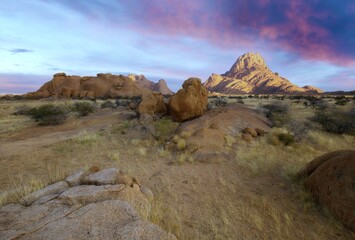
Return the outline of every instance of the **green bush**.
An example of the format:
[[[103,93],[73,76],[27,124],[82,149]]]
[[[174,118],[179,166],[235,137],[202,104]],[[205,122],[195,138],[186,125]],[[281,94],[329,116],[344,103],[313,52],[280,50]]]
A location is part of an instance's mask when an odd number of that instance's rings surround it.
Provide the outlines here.
[[[289,110],[289,107],[285,104],[274,102],[274,103],[263,105],[263,108],[266,109],[265,116],[270,119],[274,127],[280,127],[290,120],[290,118],[288,114]]]
[[[115,104],[110,100],[108,100],[106,101],[101,104],[101,108],[115,108],[116,107]]]
[[[22,115],[31,116],[32,114],[32,112],[34,108],[29,108],[31,107],[25,105],[23,106],[18,107],[16,112],[13,113],[13,115]]]
[[[332,133],[342,134],[344,133],[352,135],[355,135],[355,109],[351,109],[347,111],[343,111],[335,109],[330,109],[326,111],[316,111],[314,117],[310,119],[320,124],[325,131]]]
[[[67,113],[64,108],[60,106],[56,106],[52,104],[46,104],[39,107],[29,110],[30,115],[38,122],[40,126],[57,125],[64,123],[67,117]]]
[[[96,105],[92,102],[76,102],[74,106],[74,111],[76,111],[79,115],[80,116],[86,116],[91,113],[95,112],[96,108]]]
[[[295,138],[292,134],[288,133],[282,133],[278,135],[278,138],[280,141],[281,142],[286,146],[287,146],[295,142]]]

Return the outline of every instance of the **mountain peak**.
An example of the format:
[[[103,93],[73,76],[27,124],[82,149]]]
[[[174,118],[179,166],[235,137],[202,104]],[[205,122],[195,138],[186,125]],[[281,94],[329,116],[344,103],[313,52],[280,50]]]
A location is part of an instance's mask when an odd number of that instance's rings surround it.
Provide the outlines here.
[[[288,80],[271,71],[266,64],[264,59],[257,53],[246,53],[238,58],[229,71],[221,75],[213,74],[208,78],[204,84],[209,91],[230,94],[250,93],[259,94],[270,94],[277,93],[275,94],[286,93],[319,93],[321,90],[311,86],[299,87]]]
[[[264,69],[268,68],[262,56],[258,53],[248,52],[250,53],[246,53],[238,58],[229,71],[224,74],[224,76],[235,76],[239,73],[241,73],[247,71],[252,71],[258,69]]]

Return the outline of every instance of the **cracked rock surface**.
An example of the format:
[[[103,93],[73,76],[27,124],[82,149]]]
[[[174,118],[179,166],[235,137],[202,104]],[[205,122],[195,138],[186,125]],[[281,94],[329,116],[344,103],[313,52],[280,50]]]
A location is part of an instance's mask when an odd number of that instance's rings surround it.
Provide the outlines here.
[[[166,232],[158,226],[147,221],[151,208],[150,203],[151,195],[147,196],[138,184],[128,185],[119,182],[124,174],[116,169],[110,169],[94,173],[88,173],[81,172],[67,178],[69,182],[65,181],[59,182],[26,196],[23,202],[25,206],[18,204],[10,204],[0,208],[0,239],[97,239],[177,239],[174,235]],[[89,179],[94,181],[86,181]]]

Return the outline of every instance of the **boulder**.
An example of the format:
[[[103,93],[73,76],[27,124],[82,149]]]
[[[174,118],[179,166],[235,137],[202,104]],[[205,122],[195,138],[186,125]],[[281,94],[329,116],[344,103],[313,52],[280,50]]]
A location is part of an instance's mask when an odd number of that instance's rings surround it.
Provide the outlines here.
[[[337,151],[331,152],[316,158],[305,167],[298,175],[306,177],[305,186],[313,195],[317,201],[326,207],[348,228],[355,232],[355,190],[354,186],[355,182],[355,150],[341,150]]]
[[[169,112],[172,116],[173,120],[180,122],[195,118],[202,115],[207,110],[208,98],[208,92],[206,88],[201,84],[201,80],[197,78],[188,78],[183,84],[181,89],[174,95],[170,98],[168,106]]]
[[[251,142],[254,141],[254,137],[249,133],[243,133],[242,135],[242,139],[247,142]]]
[[[151,191],[134,183],[133,187],[124,184],[88,185],[78,185],[70,188],[66,182],[59,182],[43,189],[33,194],[30,198],[35,201],[27,207],[22,206],[18,204],[10,204],[0,208],[0,239],[102,239],[106,240],[121,239],[160,239],[173,240],[177,238],[173,235],[166,232],[158,226],[147,221],[151,209],[150,202],[152,195]],[[92,174],[88,173],[91,177],[103,182],[111,182],[111,177],[113,173],[121,173],[116,169],[109,169]],[[66,179],[77,184],[86,173],[79,172]]]
[[[264,115],[259,113],[254,110],[237,103],[231,103],[225,106],[217,108],[207,111],[204,115],[189,121],[183,122],[176,131],[177,135],[184,136],[186,143],[186,151],[190,153],[196,161],[209,162],[215,162],[226,161],[228,158],[224,156],[228,151],[228,145],[241,135],[242,131],[247,127],[254,129],[258,128],[269,132],[271,123]],[[254,138],[250,135],[253,140]]]
[[[255,130],[258,136],[263,136],[268,133],[264,130],[259,128],[255,128]]]
[[[63,72],[59,73],[56,73],[52,76],[55,77],[66,77],[67,75]]]
[[[156,115],[160,116],[166,114],[167,110],[163,97],[161,93],[153,92],[153,93],[143,96],[141,101],[137,109],[137,113],[139,116],[147,114],[150,115]]]
[[[247,127],[247,129],[246,127],[243,131],[244,134],[249,134],[253,137],[257,137],[258,135],[258,133],[252,128]]]

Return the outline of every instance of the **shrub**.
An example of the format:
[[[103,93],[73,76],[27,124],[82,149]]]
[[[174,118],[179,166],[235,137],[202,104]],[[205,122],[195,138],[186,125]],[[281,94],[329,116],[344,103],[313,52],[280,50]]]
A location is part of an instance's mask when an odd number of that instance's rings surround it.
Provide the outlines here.
[[[287,146],[295,142],[295,139],[293,135],[289,133],[281,133],[282,134],[278,135],[278,138],[282,144],[283,143],[286,147]]]
[[[282,128],[273,128],[269,136],[269,140],[271,144],[276,145],[284,145],[286,146],[290,145],[295,142],[295,138],[294,135],[287,131],[286,129]]]
[[[67,117],[67,113],[64,109],[64,108],[60,106],[56,106],[52,104],[46,104],[34,109],[29,110],[31,116],[38,122],[40,126],[57,125],[62,124],[65,120]]]
[[[273,126],[279,127],[283,126],[286,122],[288,122],[290,118],[288,114],[289,110],[289,107],[285,104],[283,104],[276,102],[269,104],[263,106],[266,110],[265,116],[270,119],[273,124]]]
[[[31,116],[32,114],[33,108],[31,108],[28,106],[24,105],[24,106],[19,107],[16,112],[13,113],[13,115],[22,115]]]
[[[76,102],[74,107],[74,111],[78,112],[79,116],[86,116],[91,113],[95,112],[96,108],[95,104],[91,102]]]
[[[341,105],[342,106],[346,105],[346,103],[347,103],[351,100],[344,98],[336,100],[335,104],[337,105]]]
[[[101,104],[101,108],[115,108],[115,104],[110,100],[108,100],[106,101]]]
[[[325,131],[332,133],[342,134],[344,133],[352,135],[355,135],[355,109],[351,109],[347,111],[343,111],[334,109],[331,109],[327,111],[316,111],[314,117],[310,119],[320,124]]]

